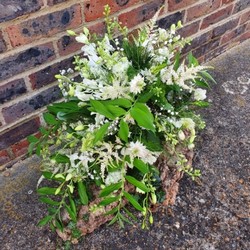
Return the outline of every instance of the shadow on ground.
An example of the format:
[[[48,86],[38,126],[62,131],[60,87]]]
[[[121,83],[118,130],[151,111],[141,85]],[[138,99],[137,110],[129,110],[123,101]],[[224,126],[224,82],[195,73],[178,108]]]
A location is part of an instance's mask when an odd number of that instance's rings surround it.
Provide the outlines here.
[[[202,113],[207,123],[207,128],[198,136],[194,162],[194,166],[202,171],[201,180],[198,184],[185,177],[180,184],[180,191],[175,205],[156,213],[154,218],[155,222],[149,231],[141,230],[139,224],[132,227],[128,226],[123,230],[118,230],[117,226],[108,227],[104,226],[97,230],[92,234],[83,238],[78,245],[70,246],[62,242],[47,228],[40,228],[36,226],[37,221],[45,215],[46,207],[39,203],[35,191],[36,184],[39,177],[38,166],[38,161],[35,157],[19,163],[2,173],[0,177],[1,194],[0,198],[1,206],[0,214],[1,218],[0,226],[1,230],[0,241],[1,249],[5,250],[54,249],[139,249],[159,249],[176,250],[180,249],[205,250],[221,249],[226,250],[250,250],[250,158],[249,154],[250,140],[250,69],[250,40],[220,56],[209,63],[214,67],[213,75],[217,82],[208,95],[213,105]]]

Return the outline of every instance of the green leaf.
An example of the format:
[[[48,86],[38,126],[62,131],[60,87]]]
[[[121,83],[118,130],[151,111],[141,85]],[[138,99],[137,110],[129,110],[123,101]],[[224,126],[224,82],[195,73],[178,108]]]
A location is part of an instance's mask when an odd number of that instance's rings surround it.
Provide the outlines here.
[[[106,123],[99,128],[95,133],[95,137],[93,141],[94,145],[95,144],[99,141],[103,139],[103,138],[107,132],[110,125],[110,122]]]
[[[154,122],[154,118],[150,111],[146,105],[142,103],[136,103],[133,108],[132,108],[130,112],[131,116],[135,119],[139,126],[140,126],[147,129],[152,131],[155,132]]]
[[[149,173],[149,169],[148,165],[141,160],[137,158],[135,158],[133,164],[138,170],[144,174],[145,174]]]
[[[98,204],[101,206],[106,206],[114,202],[118,201],[120,197],[118,196],[114,197],[108,197],[103,200]]]
[[[115,223],[118,219],[116,215],[109,223],[108,226],[110,226]]]
[[[39,198],[40,201],[47,204],[51,205],[56,206],[60,205],[60,202],[55,201],[47,197],[43,196]]]
[[[36,143],[40,140],[38,138],[33,135],[31,135],[27,137],[27,140],[31,143]]]
[[[75,222],[77,221],[76,215],[69,206],[65,204],[65,207],[70,216],[70,217],[74,223]]]
[[[122,182],[117,182],[119,183],[112,184],[106,187],[100,192],[99,197],[103,197],[108,195],[114,191],[120,189],[122,185]]]
[[[149,90],[149,91],[144,93],[139,96],[138,101],[141,103],[145,103],[149,100],[151,99],[151,98],[154,94],[155,93],[151,90]]]
[[[118,135],[120,138],[121,139],[126,142],[128,142],[129,130],[128,124],[125,122],[123,121],[125,120],[121,120],[120,122],[120,126],[119,130]]]
[[[76,208],[75,203],[70,194],[69,197],[70,207],[74,214],[76,215]]]
[[[124,210],[127,214],[129,216],[134,220],[137,221],[136,217],[125,207],[123,207]]]
[[[216,84],[216,82],[213,78],[208,72],[204,71],[200,71],[199,74],[204,78],[202,79],[207,79]]]
[[[70,163],[70,162],[69,158],[65,155],[59,154],[57,153],[51,156],[51,160],[54,160],[58,163]]]
[[[45,127],[40,127],[39,129],[43,136],[44,135],[49,135],[49,131],[44,128]]]
[[[81,181],[77,183],[78,187],[78,191],[80,198],[80,200],[83,205],[87,205],[88,203],[88,196],[86,190],[86,188],[82,181]]]
[[[58,220],[56,218],[55,223],[56,227],[62,232],[63,232],[63,228],[62,223]]]
[[[51,125],[55,125],[59,122],[55,119],[54,115],[53,115],[49,113],[44,113],[43,116],[44,119],[47,124]]]
[[[128,182],[137,187],[143,191],[145,192],[149,192],[150,190],[145,184],[140,181],[139,181],[133,177],[128,175],[126,176],[125,177],[125,178]]]
[[[177,52],[174,64],[174,69],[176,72],[179,67],[180,63],[180,52]]]
[[[107,105],[106,107],[110,113],[112,113],[115,117],[119,117],[125,114],[126,113],[126,109],[125,111],[124,109],[117,106],[111,105]]]
[[[118,210],[118,206],[115,207],[104,214],[105,215],[110,215],[116,213]]]
[[[142,211],[143,211],[143,208],[141,206],[136,200],[133,196],[128,193],[124,191],[123,190],[123,194],[125,197],[137,210]]]
[[[192,52],[189,52],[188,57],[188,62],[189,62],[188,66],[191,67],[193,65],[194,66],[198,66],[199,64],[198,60],[192,55]]]
[[[57,188],[46,187],[42,187],[42,188],[37,189],[37,192],[42,195],[55,195],[55,190],[56,192]]]
[[[130,100],[123,98],[117,98],[119,99],[111,100],[107,100],[103,101],[103,104],[106,105],[112,105],[126,108],[130,108],[132,104]]]
[[[204,81],[198,80],[200,79],[195,79],[194,83],[195,83],[196,86],[204,88],[210,88],[209,84]]]
[[[158,152],[163,150],[163,148],[162,143],[160,139],[157,135],[150,131],[145,131],[143,134],[141,141],[150,151]]]
[[[36,151],[36,155],[38,156],[42,155],[40,154],[41,150],[41,144],[37,144]]]
[[[210,105],[210,103],[205,101],[194,101],[196,102],[192,102],[191,104],[199,107],[209,107]]]
[[[101,101],[94,100],[90,100],[91,107],[92,106],[95,110],[96,112],[102,115],[103,115],[108,118],[113,120],[117,117],[114,115],[113,115]]]
[[[33,142],[31,143],[30,143],[28,147],[28,152],[30,156],[33,152],[35,145],[35,143]]]
[[[45,225],[52,220],[53,216],[49,215],[45,217],[38,222],[38,226],[44,226]]]
[[[43,171],[42,174],[44,177],[44,178],[48,179],[52,179],[53,173],[47,171]]]

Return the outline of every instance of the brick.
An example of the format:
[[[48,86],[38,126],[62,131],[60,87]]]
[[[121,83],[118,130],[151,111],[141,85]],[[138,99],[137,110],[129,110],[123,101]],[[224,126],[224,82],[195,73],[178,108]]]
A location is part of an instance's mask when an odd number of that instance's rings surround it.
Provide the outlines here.
[[[1,86],[0,87],[0,103],[2,104],[23,94],[26,93],[27,89],[25,83],[23,79],[17,79]]]
[[[241,15],[240,24],[242,24],[250,20],[250,9],[248,12],[244,13]]]
[[[186,21],[188,22],[200,17],[204,16],[212,12],[220,7],[220,4],[221,0],[210,0],[203,2],[187,9],[187,16]]]
[[[199,36],[194,38],[191,42],[191,45],[186,45],[183,50],[183,52],[184,54],[190,51],[191,50],[196,48],[206,43],[210,40],[212,36],[212,32],[211,31],[207,31],[209,32],[203,33],[203,34]]]
[[[196,0],[168,0],[168,7],[169,11],[173,11],[178,10],[182,8],[185,8],[190,5],[198,1]]]
[[[237,1],[238,0],[222,0],[222,5],[226,4]]]
[[[226,51],[228,48],[229,50],[229,46],[227,45],[221,45],[223,46],[219,46],[211,51],[205,55],[205,57],[204,61],[206,62],[220,55]]]
[[[0,53],[1,53],[7,50],[6,43],[4,40],[3,35],[2,37],[2,33],[0,30]]]
[[[7,22],[5,21],[11,20],[19,16],[33,12],[34,12],[40,9],[43,4],[43,1],[41,0],[24,0],[20,1],[16,0],[12,1],[8,0],[1,0],[0,5],[0,23],[3,22]]]
[[[7,107],[2,108],[2,113],[6,123],[10,123],[15,121],[49,104],[57,100],[61,97],[61,93],[59,88],[56,86],[54,86],[40,93],[12,105]]]
[[[3,165],[11,160],[11,159],[7,151],[6,150],[2,150],[1,152],[0,150],[0,166]]]
[[[53,45],[52,43],[48,43],[46,44],[45,44],[33,47],[21,52],[3,59],[0,62],[0,79],[4,80],[12,76],[34,67],[43,63],[51,60],[55,58],[55,54],[54,50]]]
[[[64,69],[73,68],[74,68],[72,63],[73,59],[74,58],[69,58],[47,67],[41,70],[30,75],[29,78],[33,89],[38,89],[44,86],[56,81],[55,76],[55,74],[58,74],[60,70]]]
[[[233,14],[234,14],[245,9],[250,6],[250,0],[239,0],[239,1],[235,3],[235,8],[234,6]]]
[[[217,11],[218,12],[213,13],[210,15],[204,18],[201,27],[201,29],[204,29],[211,25],[212,25],[230,16],[231,13],[233,8],[233,4],[222,9]]]
[[[49,6],[50,6],[60,3],[68,1],[69,0],[48,0],[47,3]]]
[[[15,127],[13,127],[9,130],[7,131],[3,131],[2,135],[1,133],[0,136],[0,150],[1,150],[5,149],[14,144],[24,139],[29,135],[37,132],[39,128],[40,124],[39,118],[35,118],[31,120],[30,120],[19,125]]]
[[[179,34],[183,37],[188,37],[196,33],[197,31],[198,33],[200,21],[201,20],[197,21],[196,21],[188,25],[184,25],[183,28],[182,28],[178,31],[178,35]]]
[[[244,40],[250,39],[250,28],[248,27],[246,27],[246,29],[247,31],[239,36],[240,37],[238,37],[234,40],[239,42],[241,42],[239,43],[246,41]]]
[[[6,32],[8,33],[10,40],[12,46],[14,47],[26,44],[43,37],[47,37],[57,33],[66,29],[77,27],[81,24],[82,20],[81,19],[81,8],[79,4],[77,4],[66,9],[41,16],[35,18],[15,25],[12,25],[6,28]]]
[[[246,28],[246,25],[242,25],[233,30],[223,35],[221,39],[221,44],[223,44],[227,43],[231,41],[235,38],[244,33]]]
[[[177,12],[173,14],[172,14],[160,19],[160,20],[157,21],[157,25],[161,28],[166,29],[170,28],[170,26],[174,23],[176,23],[181,20],[182,21],[183,21],[184,13],[185,12]]]
[[[145,4],[128,12],[124,13],[119,16],[119,21],[121,21],[123,25],[128,26],[126,27],[130,28],[153,17],[154,15],[164,3],[164,0],[159,0],[155,1],[152,1]]]
[[[65,35],[64,36],[60,38],[57,42],[57,46],[59,51],[59,54],[62,56],[67,55],[80,50],[83,45],[83,44],[78,43],[75,39],[76,38],[71,36]]]
[[[141,1],[139,0],[105,0],[107,1],[99,0],[87,0],[89,1],[85,1],[84,8],[84,13],[85,19],[87,22],[96,20],[97,19],[103,17],[104,6],[107,4],[110,6],[111,10],[111,14],[120,10],[124,9],[133,5]]]
[[[237,19],[232,19],[225,23],[219,26],[216,26],[213,30],[212,38],[217,37],[222,35],[228,31],[233,29],[238,25],[239,19],[240,18],[235,18]]]
[[[28,149],[29,143],[27,140],[28,139],[25,139],[21,141],[16,143],[15,144],[11,146],[12,151],[15,157],[18,157],[28,153]]]
[[[212,40],[198,48],[193,51],[194,56],[198,58],[205,55],[206,54],[210,51],[211,51],[219,46],[220,40],[220,38],[218,38],[213,40]]]

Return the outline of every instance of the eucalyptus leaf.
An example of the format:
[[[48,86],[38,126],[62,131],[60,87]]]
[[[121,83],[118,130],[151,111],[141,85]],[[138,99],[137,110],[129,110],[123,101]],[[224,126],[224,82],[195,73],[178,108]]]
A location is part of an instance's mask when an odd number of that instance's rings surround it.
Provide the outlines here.
[[[108,195],[114,191],[119,190],[121,188],[122,184],[122,182],[117,182],[119,183],[112,184],[106,187],[100,192],[99,197],[103,197]]]
[[[149,192],[150,190],[145,184],[140,181],[139,181],[132,176],[126,175],[125,178],[127,181],[136,187],[137,187],[143,191],[145,192]]]
[[[43,196],[42,196],[38,199],[42,202],[50,205],[57,206],[61,204],[59,203],[61,202],[55,201],[47,197]]]
[[[123,194],[128,201],[133,205],[133,207],[140,211],[143,211],[143,208],[142,207],[136,200],[133,196],[125,191],[123,191]]]
[[[78,188],[78,192],[80,197],[80,200],[83,205],[87,205],[88,203],[88,196],[86,190],[86,188],[82,181],[79,181],[77,184]]]
[[[50,222],[52,220],[53,216],[49,215],[48,215],[42,219],[38,222],[38,226],[43,226]]]
[[[135,158],[133,164],[138,170],[144,174],[145,174],[149,173],[149,169],[148,165],[141,160],[137,158]]]

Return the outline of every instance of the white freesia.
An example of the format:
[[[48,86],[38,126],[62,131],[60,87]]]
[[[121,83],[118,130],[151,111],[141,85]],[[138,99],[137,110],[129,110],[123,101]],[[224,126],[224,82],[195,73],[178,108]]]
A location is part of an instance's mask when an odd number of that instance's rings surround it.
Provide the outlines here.
[[[194,99],[198,101],[206,99],[206,90],[200,88],[196,88],[198,89],[195,89],[194,94]]]

